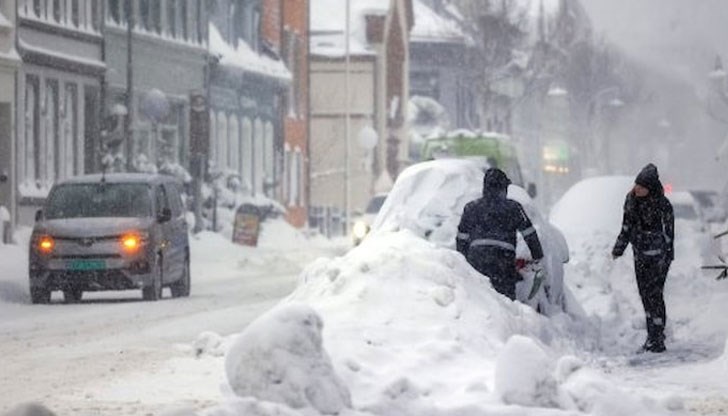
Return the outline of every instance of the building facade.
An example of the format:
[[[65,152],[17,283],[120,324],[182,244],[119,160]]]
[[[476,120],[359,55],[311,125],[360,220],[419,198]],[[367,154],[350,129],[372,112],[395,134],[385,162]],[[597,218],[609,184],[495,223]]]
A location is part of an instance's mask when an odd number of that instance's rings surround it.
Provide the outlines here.
[[[189,167],[190,96],[205,89],[208,29],[207,1],[202,0],[105,0],[105,24],[103,40],[107,70],[105,77],[105,134],[96,147],[120,145],[116,150],[127,158],[131,157],[133,169],[139,171],[174,170],[174,166]],[[132,109],[126,109],[129,38],[127,34],[129,20],[126,15],[129,9],[133,15],[134,27],[131,45],[133,60],[132,72],[133,98]],[[123,116],[129,111],[132,116],[132,144],[126,148]]]
[[[344,232],[344,223],[341,219],[348,203],[352,211],[363,211],[368,201],[376,191],[375,183],[390,183],[410,161],[408,155],[407,103],[409,99],[409,33],[414,22],[411,0],[386,0],[370,3],[351,2],[351,24],[348,72],[345,43],[345,2],[313,0],[311,14],[311,122],[310,154],[311,160],[311,196],[312,222],[323,229],[338,228]],[[372,127],[378,134],[377,146],[371,150],[359,145],[358,138],[364,127]],[[349,146],[346,139],[347,108],[349,117]],[[348,153],[349,168],[345,165]],[[346,91],[349,84],[348,104]]]
[[[421,0],[414,0],[415,24],[411,32],[410,45],[410,96],[426,97],[434,100],[446,110],[450,128],[455,129],[461,128],[474,129],[478,128],[477,119],[477,110],[475,106],[475,93],[472,86],[472,70],[468,65],[468,55],[472,50],[472,43],[456,16],[452,16],[440,2],[429,2],[432,6]]]
[[[210,158],[212,170],[228,176],[239,177],[243,192],[252,196],[265,196],[274,200],[280,196],[282,184],[283,147],[282,102],[292,77],[280,57],[280,46],[277,42],[280,20],[278,3],[261,0],[223,0],[217,2],[212,10],[209,27],[211,60],[209,93],[210,105]]]
[[[15,0],[0,2],[0,208],[0,242],[9,242],[10,231],[5,232],[5,227],[10,230],[12,222],[11,211],[14,212],[16,191],[14,186],[16,174],[13,168],[15,164],[15,118],[16,108],[15,101],[16,90],[15,85],[17,72],[20,65],[20,59],[15,48],[16,9]]]
[[[16,199],[16,216],[18,223],[32,224],[35,210],[40,206],[53,182],[94,169],[96,139],[98,137],[101,103],[101,86],[106,67],[103,59],[102,14],[102,2],[90,0],[62,1],[36,1],[18,2],[17,29],[17,48],[23,62],[17,78],[16,155],[16,182],[18,193]]]
[[[284,105],[282,109],[283,119],[284,150],[283,159],[283,176],[281,192],[281,202],[287,207],[289,223],[300,228],[307,223],[308,217],[309,185],[309,99],[309,58],[308,28],[309,24],[309,0],[281,0],[280,48],[282,57],[291,75],[290,83],[285,95]]]

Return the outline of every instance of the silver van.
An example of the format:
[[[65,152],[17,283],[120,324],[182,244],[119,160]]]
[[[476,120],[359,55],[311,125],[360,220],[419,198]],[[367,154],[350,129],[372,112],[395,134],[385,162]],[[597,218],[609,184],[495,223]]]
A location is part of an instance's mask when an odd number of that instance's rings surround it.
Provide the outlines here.
[[[162,287],[170,287],[172,297],[190,296],[190,254],[187,225],[178,183],[173,177],[147,174],[108,174],[81,176],[53,185],[43,209],[37,212],[29,249],[29,274],[31,303],[49,303],[54,290],[62,290],[66,303],[79,302],[86,291],[141,289],[143,299],[153,301],[162,298]]]

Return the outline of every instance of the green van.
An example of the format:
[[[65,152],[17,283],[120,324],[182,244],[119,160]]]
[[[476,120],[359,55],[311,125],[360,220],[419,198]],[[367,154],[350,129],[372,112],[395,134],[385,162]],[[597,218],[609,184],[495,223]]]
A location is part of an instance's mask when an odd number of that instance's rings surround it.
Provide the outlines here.
[[[497,133],[476,133],[465,130],[457,130],[450,133],[429,138],[424,141],[421,154],[423,161],[446,158],[477,159],[483,159],[491,167],[495,167],[504,171],[515,185],[526,187],[524,181],[516,149],[510,136]],[[535,197],[535,188],[534,184],[528,184],[528,193]]]

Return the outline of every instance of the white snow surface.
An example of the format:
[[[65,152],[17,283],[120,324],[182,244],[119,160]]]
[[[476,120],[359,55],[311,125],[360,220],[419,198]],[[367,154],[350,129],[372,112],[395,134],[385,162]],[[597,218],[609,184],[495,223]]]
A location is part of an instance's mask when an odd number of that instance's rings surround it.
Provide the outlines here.
[[[246,328],[231,347],[226,356],[226,372],[229,383],[233,391],[242,398],[250,396],[272,402],[284,404],[295,409],[312,408],[324,414],[338,414],[342,409],[351,407],[350,392],[334,372],[330,359],[323,348],[321,331],[323,327],[321,317],[312,309],[305,305],[288,304],[274,309],[258,319]]]

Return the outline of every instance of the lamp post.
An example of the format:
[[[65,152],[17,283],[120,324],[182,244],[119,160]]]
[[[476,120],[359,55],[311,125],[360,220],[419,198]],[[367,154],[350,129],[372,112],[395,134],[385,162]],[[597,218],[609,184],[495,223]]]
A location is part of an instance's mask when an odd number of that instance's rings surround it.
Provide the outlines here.
[[[125,1],[125,12],[127,20],[127,69],[126,102],[127,114],[124,125],[125,129],[125,145],[126,171],[133,171],[133,116],[134,112],[133,73],[133,31],[135,24],[135,19],[132,1]]]
[[[350,67],[351,63],[350,56],[350,21],[351,5],[350,0],[346,0],[345,9],[345,102],[345,170],[345,226],[345,235],[348,236],[350,232],[351,206],[351,177],[350,156],[351,151],[350,146],[351,115],[350,100]]]

